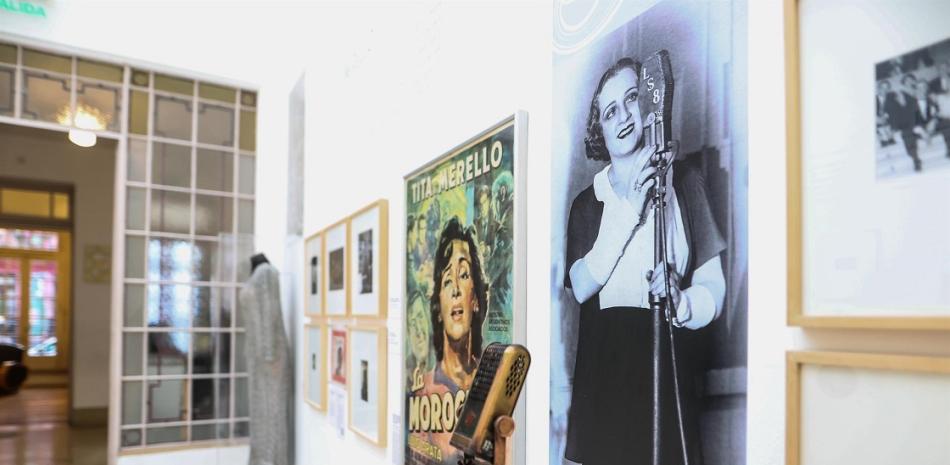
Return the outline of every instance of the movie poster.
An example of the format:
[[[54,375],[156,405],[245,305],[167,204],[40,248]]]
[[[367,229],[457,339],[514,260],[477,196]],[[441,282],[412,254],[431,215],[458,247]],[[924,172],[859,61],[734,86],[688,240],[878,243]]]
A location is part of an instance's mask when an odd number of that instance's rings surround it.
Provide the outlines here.
[[[553,68],[551,199],[552,314],[551,335],[549,463],[553,465],[580,463],[586,465],[633,463],[732,465],[745,463],[747,334],[747,229],[748,169],[746,103],[746,4],[740,0],[665,0],[661,1],[556,2]]]
[[[437,464],[455,465],[461,457],[449,443],[456,419],[470,387],[482,350],[492,342],[511,343],[514,337],[515,279],[515,122],[513,118],[406,178],[406,309],[404,385],[405,393],[405,465]]]

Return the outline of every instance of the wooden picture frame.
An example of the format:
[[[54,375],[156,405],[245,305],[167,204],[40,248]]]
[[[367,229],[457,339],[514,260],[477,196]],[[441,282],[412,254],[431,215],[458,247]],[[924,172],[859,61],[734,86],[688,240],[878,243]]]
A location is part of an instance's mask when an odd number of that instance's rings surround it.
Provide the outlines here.
[[[304,393],[304,399],[306,403],[318,411],[327,411],[327,394],[328,390],[327,381],[327,328],[324,322],[312,322],[304,325],[305,358]],[[319,341],[314,341],[314,334],[318,337]]]
[[[936,315],[903,315],[895,309],[893,314],[886,313],[881,309],[872,312],[868,307],[844,314],[828,314],[827,310],[821,314],[809,313],[805,299],[805,238],[804,177],[803,160],[804,156],[802,98],[801,28],[800,7],[802,0],[784,0],[786,87],[786,112],[787,229],[787,325],[820,328],[950,330],[950,307],[944,313]],[[874,71],[872,66],[867,72],[873,79]]]
[[[387,329],[383,326],[356,325],[349,328],[347,333],[347,365],[348,373],[347,394],[348,403],[347,414],[347,425],[349,429],[362,438],[378,447],[385,448],[387,443],[387,366]],[[366,406],[361,406],[358,402],[365,402]],[[375,362],[375,371],[372,366]],[[371,431],[375,427],[376,432]],[[372,347],[374,342],[376,347]]]
[[[312,318],[325,316],[325,293],[323,287],[326,280],[326,255],[324,235],[321,231],[308,236],[304,241],[304,280],[302,288],[304,295],[304,315]]]
[[[937,381],[930,375],[940,375],[942,385],[950,385],[950,357],[915,356],[833,352],[803,352],[789,351],[786,356],[786,465],[810,465],[803,462],[803,425],[809,421],[803,418],[803,405],[806,401],[803,397],[803,367],[831,368],[832,378],[817,384],[835,398],[832,407],[821,409],[835,417],[859,427],[863,424],[860,419],[841,413],[846,410],[848,400],[852,400],[857,410],[873,415],[886,411],[890,412],[893,422],[866,422],[869,428],[893,428],[906,431],[908,426],[895,418],[899,407],[876,397],[871,403],[872,408],[878,401],[877,409],[868,409],[869,402],[855,394],[862,386],[880,389],[883,383],[863,382],[859,378],[861,370],[892,375],[924,375],[924,385]],[[902,379],[888,384],[901,387],[902,392],[898,397],[906,399],[906,402],[934,412],[934,416],[946,421],[945,430],[950,434],[950,418],[943,413],[941,407],[910,394],[924,392],[928,386],[916,390],[910,381]],[[847,453],[878,454],[878,448],[867,452],[855,450],[850,441],[830,437],[812,430],[812,434],[818,435],[822,444],[842,444]],[[945,390],[938,385],[935,390],[944,398],[937,400],[950,407],[950,396],[942,395]],[[855,434],[850,428],[837,428],[842,434]],[[862,439],[855,439],[870,447],[875,442]],[[907,456],[908,463],[920,463]],[[895,441],[891,440],[886,442],[893,446]],[[855,456],[856,463],[864,463]],[[844,369],[836,374],[833,369]],[[850,378],[853,382],[840,382]],[[933,434],[941,436],[939,431]]]
[[[349,289],[351,285],[350,276],[349,250],[351,245],[349,239],[349,216],[331,225],[323,230],[324,242],[324,255],[326,263],[326,277],[323,281],[324,307],[323,315],[329,317],[350,317],[350,302]]]
[[[350,312],[350,316],[358,319],[377,318],[386,318],[388,306],[389,226],[389,204],[387,200],[380,199],[358,210],[349,217],[348,252],[349,271],[347,276],[350,284],[347,289]]]

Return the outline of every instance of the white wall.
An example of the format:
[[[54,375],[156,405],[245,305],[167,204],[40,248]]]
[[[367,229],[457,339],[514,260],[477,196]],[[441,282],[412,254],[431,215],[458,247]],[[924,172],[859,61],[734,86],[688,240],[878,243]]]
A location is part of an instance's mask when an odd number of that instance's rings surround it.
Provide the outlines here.
[[[0,174],[5,177],[72,184],[74,188],[74,234],[72,248],[72,322],[71,357],[73,408],[103,408],[109,404],[109,341],[101,335],[110,326],[111,283],[87,283],[82,279],[83,249],[88,245],[100,245],[111,246],[113,187],[116,141],[100,140],[96,146],[85,150],[69,142],[65,133],[2,125],[0,129]]]

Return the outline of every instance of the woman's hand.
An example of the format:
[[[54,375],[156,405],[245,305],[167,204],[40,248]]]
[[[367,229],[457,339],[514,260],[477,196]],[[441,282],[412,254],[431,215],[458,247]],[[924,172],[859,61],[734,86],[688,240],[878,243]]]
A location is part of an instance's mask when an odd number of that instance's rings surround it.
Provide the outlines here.
[[[670,290],[672,304],[674,308],[677,326],[681,326],[692,318],[690,310],[685,304],[681,309],[680,303],[682,299],[682,292],[680,288],[680,282],[682,278],[676,271],[674,264],[669,264]],[[646,278],[650,285],[650,293],[661,298],[667,298],[665,279],[666,274],[662,263],[658,263],[654,270],[647,271]]]

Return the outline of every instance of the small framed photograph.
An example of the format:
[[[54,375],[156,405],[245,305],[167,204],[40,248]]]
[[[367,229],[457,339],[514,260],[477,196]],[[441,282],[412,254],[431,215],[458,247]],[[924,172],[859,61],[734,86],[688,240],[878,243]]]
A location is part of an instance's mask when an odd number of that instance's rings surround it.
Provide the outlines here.
[[[350,217],[349,242],[351,244],[349,261],[352,265],[349,272],[351,286],[349,287],[351,315],[355,317],[373,317],[382,318],[386,317],[388,282],[387,278],[388,262],[388,200],[379,200],[363,208]]]
[[[950,330],[950,293],[940,291],[949,288],[950,237],[950,36],[945,19],[950,16],[950,2],[907,0],[899,2],[827,2],[815,0],[785,0],[788,188],[788,321],[791,325],[829,328]],[[848,24],[848,34],[841,34],[841,24]]]
[[[331,333],[330,347],[331,371],[331,377],[332,381],[345,385],[347,377],[346,366],[347,342],[346,331],[343,329],[338,329],[334,328]]]
[[[317,410],[322,411],[326,410],[327,389],[326,384],[326,326],[321,323],[305,324],[305,345],[306,353],[305,362],[306,366],[304,382],[305,401]]]
[[[831,352],[787,352],[786,419],[786,465],[813,465],[839,463],[857,463],[867,465],[902,463],[925,464],[950,464],[950,450],[947,446],[950,428],[950,357],[940,357]]]
[[[317,233],[307,238],[304,245],[305,254],[304,275],[305,304],[304,311],[305,315],[312,316],[322,316],[324,307],[322,283],[324,276],[323,266],[325,265],[324,254],[324,235],[321,233]]]
[[[348,372],[350,379],[348,385],[349,412],[348,427],[358,435],[380,447],[386,447],[387,435],[386,431],[387,397],[386,385],[387,375],[387,358],[386,329],[382,327],[372,327],[356,326],[349,329],[348,342]]]
[[[325,309],[324,313],[328,316],[346,316],[349,312],[349,308],[347,295],[349,266],[347,258],[349,220],[345,219],[331,226],[324,231],[326,271],[326,276],[324,280],[325,295],[324,302]]]

